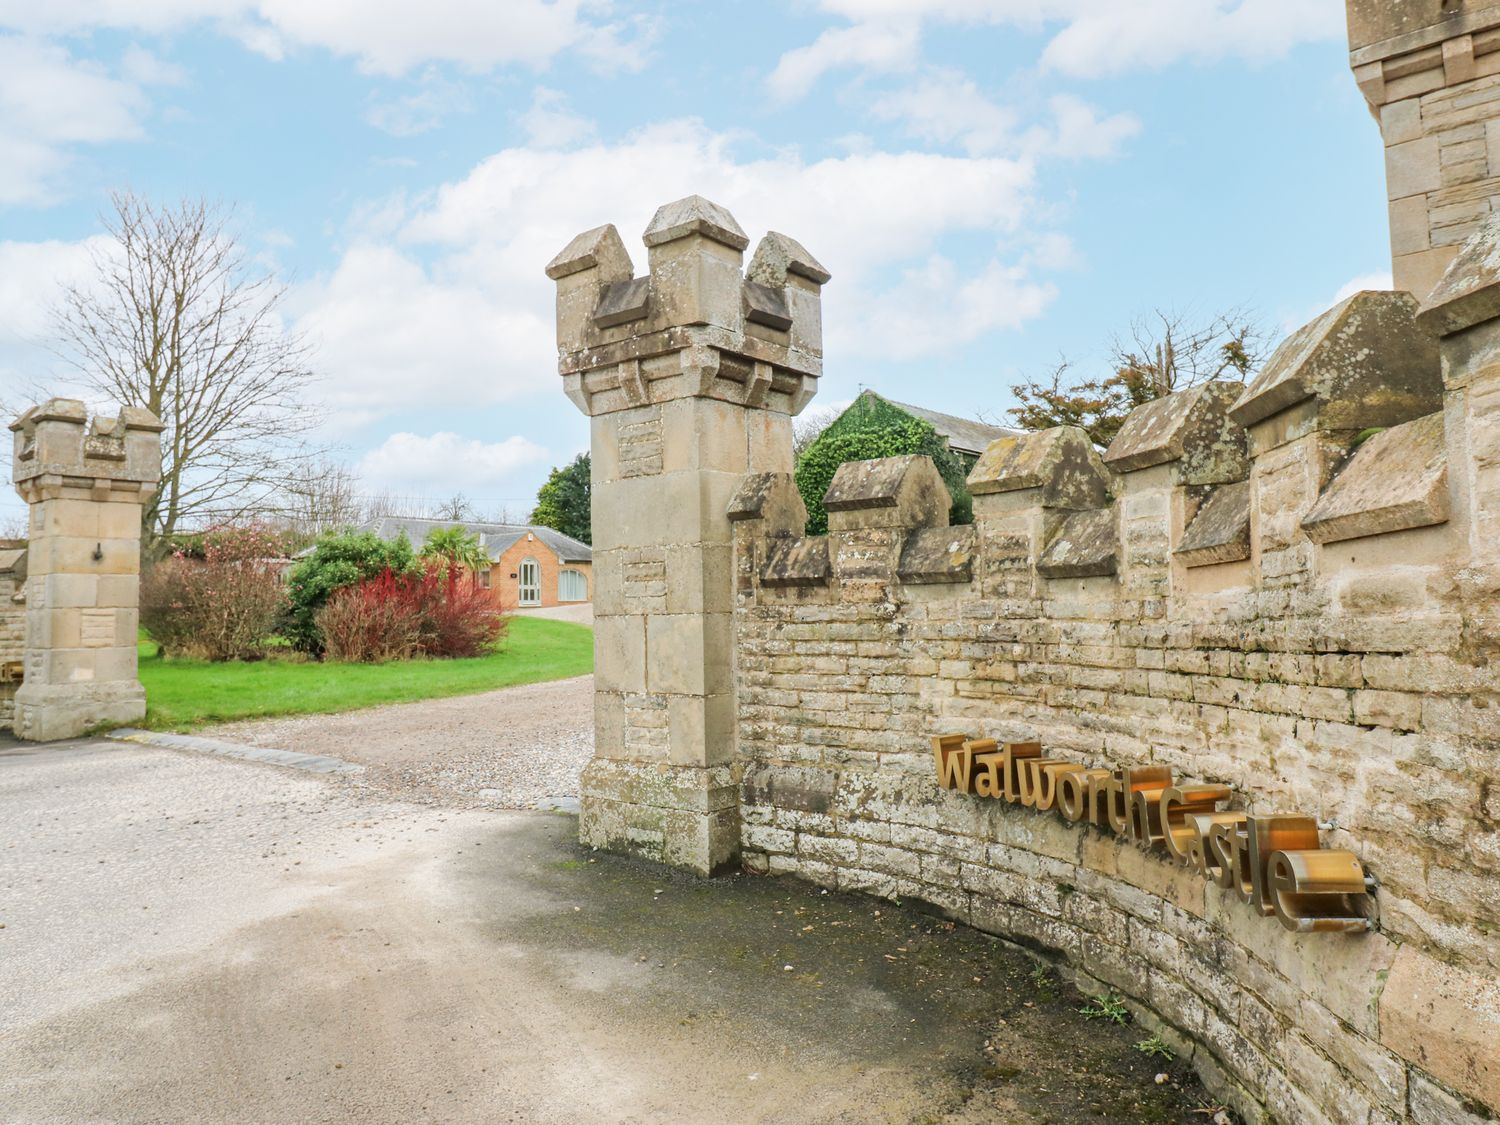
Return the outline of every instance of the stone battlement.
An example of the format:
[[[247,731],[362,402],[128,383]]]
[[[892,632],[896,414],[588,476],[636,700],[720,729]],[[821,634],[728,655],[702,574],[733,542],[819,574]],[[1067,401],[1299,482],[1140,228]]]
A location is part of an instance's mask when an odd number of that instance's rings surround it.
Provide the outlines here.
[[[589,416],[686,397],[708,397],[754,408],[768,406],[794,416],[813,398],[822,367],[821,287],[831,276],[796,240],[773,231],[763,237],[744,272],[741,259],[750,242],[731,213],[698,195],[659,207],[643,236],[648,256],[648,275],[639,278],[615,226],[606,224],[578,235],[548,264],[546,274],[556,282],[559,366],[569,398]]]
[[[913,456],[843,465],[826,494],[829,534],[805,536],[805,507],[789,473],[750,474],[731,501],[743,858],[755,870],[796,874],[828,886],[924,900],[944,914],[1061,958],[1087,990],[1119,992],[1251,1120],[1451,1122],[1500,1104],[1500,1065],[1492,1029],[1500,1023],[1500,844],[1491,776],[1500,751],[1493,607],[1500,585],[1495,449],[1500,408],[1500,227],[1487,227],[1464,248],[1425,305],[1402,293],[1358,293],[1292,335],[1248,385],[1209,383],[1140,407],[1102,455],[1079,429],[1062,428],[995,441],[973,469],[974,526],[947,527],[948,497],[930,460]],[[1150,833],[1081,824],[971,792],[933,774],[934,736],[944,748],[1029,747],[1059,768],[1217,793],[1221,819],[1298,823],[1303,844],[1355,859],[1373,879],[1355,934],[1296,935],[1252,910],[1227,876],[1216,883],[1151,844]]]
[[[96,488],[139,495],[153,492],[162,472],[159,436],[164,427],[150,410],[125,406],[116,417],[96,417],[90,422],[83,401],[57,397],[29,409],[9,425],[14,435],[13,476],[18,489],[24,492],[62,488]]]

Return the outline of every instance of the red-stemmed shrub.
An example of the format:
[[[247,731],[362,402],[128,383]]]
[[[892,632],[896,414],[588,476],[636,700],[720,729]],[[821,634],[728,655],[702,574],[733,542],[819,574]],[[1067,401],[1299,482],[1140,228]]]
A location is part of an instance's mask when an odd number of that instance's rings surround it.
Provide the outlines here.
[[[376,577],[337,590],[315,617],[329,659],[346,662],[382,662],[421,656],[452,658],[479,656],[492,649],[503,638],[508,624],[495,592],[481,588],[472,575],[434,560],[419,573],[399,576],[388,569]]]
[[[142,578],[140,593],[140,621],[165,652],[216,661],[256,659],[264,655],[267,642],[285,607],[285,593],[281,575],[282,541],[277,534],[260,525],[213,528],[201,536],[200,545],[191,554],[181,550],[150,566]]]

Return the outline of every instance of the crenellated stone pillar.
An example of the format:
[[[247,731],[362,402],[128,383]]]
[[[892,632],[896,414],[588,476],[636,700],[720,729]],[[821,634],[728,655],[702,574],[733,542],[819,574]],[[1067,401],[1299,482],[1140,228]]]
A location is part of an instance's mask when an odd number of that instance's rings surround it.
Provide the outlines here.
[[[740,265],[748,240],[731,214],[698,195],[660,207],[645,233],[649,273],[638,279],[616,228],[606,225],[577,236],[546,268],[557,285],[559,368],[568,397],[591,419],[596,652],[595,757],[582,776],[580,833],[585,843],[709,873],[738,859],[740,768],[735,760],[730,501],[746,472],[791,472],[791,418],[812,400],[821,370],[820,289],[830,275],[794,240],[773,232],[760,241],[746,274]]]
[[[142,506],[156,491],[161,471],[160,422],[147,410],[126,407],[117,418],[96,417],[90,424],[82,401],[56,398],[27,411],[9,427],[15,433],[13,475],[18,494],[30,505],[23,682],[15,694],[14,733],[25,739],[45,741],[75,737],[99,725],[136,722],[145,715],[145,692],[137,677],[138,597]]]

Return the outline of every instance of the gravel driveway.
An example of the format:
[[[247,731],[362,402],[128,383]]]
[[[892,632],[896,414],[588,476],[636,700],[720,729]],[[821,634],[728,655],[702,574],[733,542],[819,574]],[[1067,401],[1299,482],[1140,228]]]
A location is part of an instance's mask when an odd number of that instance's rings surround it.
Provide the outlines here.
[[[501,808],[569,807],[577,795],[579,774],[593,752],[593,676],[589,676],[444,699],[386,706],[341,714],[234,722],[200,731],[209,738],[334,757],[364,765],[366,771],[343,784],[374,786],[398,797],[426,803]]]

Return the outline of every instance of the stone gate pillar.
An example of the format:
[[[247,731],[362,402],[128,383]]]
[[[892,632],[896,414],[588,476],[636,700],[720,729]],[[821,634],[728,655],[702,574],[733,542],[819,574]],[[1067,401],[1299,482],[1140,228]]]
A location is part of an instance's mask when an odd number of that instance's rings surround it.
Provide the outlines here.
[[[595,756],[582,775],[580,833],[585,843],[708,873],[736,860],[739,846],[739,767],[735,761],[731,527],[725,512],[740,479],[747,472],[792,470],[791,418],[811,401],[821,369],[820,289],[830,276],[796,241],[775,233],[765,235],[745,276],[740,267],[748,239],[730,213],[698,195],[661,206],[645,232],[649,275],[638,278],[616,228],[606,225],[578,235],[546,268],[556,283],[559,368],[567,395],[591,420],[596,661]]]
[[[82,401],[57,398],[26,411],[9,427],[14,433],[13,479],[19,495],[30,505],[23,680],[14,697],[14,734],[25,739],[44,741],[75,737],[100,724],[136,722],[145,715],[145,692],[137,677],[137,634],[142,506],[156,490],[161,472],[160,433],[163,428],[151,411],[126,407],[117,418],[96,417],[90,425]]]

